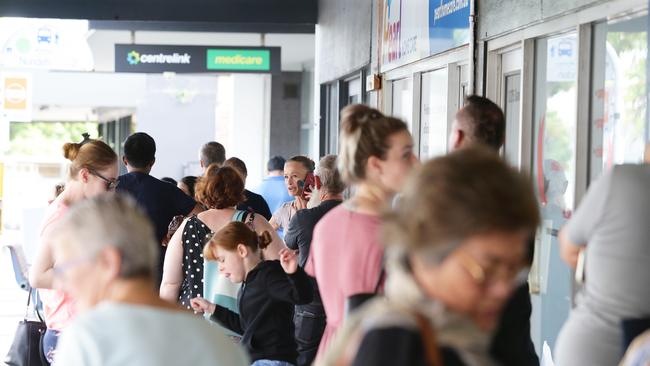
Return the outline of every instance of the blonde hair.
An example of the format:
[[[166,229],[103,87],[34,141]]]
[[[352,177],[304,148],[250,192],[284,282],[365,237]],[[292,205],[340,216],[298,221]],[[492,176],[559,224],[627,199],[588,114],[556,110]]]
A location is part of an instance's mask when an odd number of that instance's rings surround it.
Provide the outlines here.
[[[72,162],[70,166],[70,178],[74,179],[81,169],[86,169],[96,171],[102,170],[117,162],[117,156],[113,149],[101,140],[89,139],[87,134],[84,134],[84,140],[79,143],[74,143],[68,142],[63,145],[63,153],[64,157]]]
[[[366,176],[366,163],[372,155],[384,160],[390,147],[388,143],[389,137],[399,132],[408,130],[407,125],[397,118],[385,116],[377,110],[360,104],[346,106],[341,112],[340,153],[338,159],[338,167],[344,183],[351,184],[364,180]]]
[[[123,278],[143,277],[153,277],[158,264],[158,245],[151,222],[148,217],[130,196],[111,192],[83,200],[72,207],[61,220],[53,234],[53,243],[58,246],[72,247],[76,251],[90,254],[97,253],[107,247],[113,247],[121,253],[121,264],[119,276]]]
[[[395,210],[385,215],[383,235],[386,244],[400,246],[409,249],[439,249],[440,256],[450,251],[454,246],[475,235],[498,231],[513,232],[523,229],[533,233],[540,221],[539,211],[531,181],[509,166],[494,152],[486,147],[476,146],[456,151],[446,156],[431,160],[417,169],[407,182],[402,196]]]

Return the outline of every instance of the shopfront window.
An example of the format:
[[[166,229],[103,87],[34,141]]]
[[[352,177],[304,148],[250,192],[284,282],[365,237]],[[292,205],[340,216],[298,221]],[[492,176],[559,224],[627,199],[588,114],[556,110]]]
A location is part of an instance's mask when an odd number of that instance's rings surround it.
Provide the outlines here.
[[[506,122],[505,149],[505,156],[508,162],[515,166],[519,166],[520,120],[521,88],[521,72],[517,71],[504,76],[504,111]]]
[[[575,170],[576,162],[576,139],[578,48],[577,36],[575,32],[537,40],[535,50],[534,147],[534,176],[542,214],[542,224],[537,237],[535,271],[538,277],[531,285],[532,290],[540,296],[533,296],[534,313],[533,336],[538,345],[546,341],[553,349],[557,335],[567,317],[571,306],[572,276],[568,268],[559,257],[558,232],[570,216],[574,203]]]
[[[441,69],[422,74],[421,91],[421,95],[420,152],[421,159],[429,158],[445,154],[447,147],[447,69]]]
[[[593,27],[593,68],[591,97],[592,101],[590,168],[591,179],[594,180],[613,165],[627,163],[636,163],[641,162],[648,131],[646,91],[646,74],[648,25],[646,13],[634,17],[599,23]]]
[[[405,121],[409,127],[409,129],[412,133],[412,112],[413,107],[412,88],[412,78],[405,78],[398,80],[392,82],[392,115]]]

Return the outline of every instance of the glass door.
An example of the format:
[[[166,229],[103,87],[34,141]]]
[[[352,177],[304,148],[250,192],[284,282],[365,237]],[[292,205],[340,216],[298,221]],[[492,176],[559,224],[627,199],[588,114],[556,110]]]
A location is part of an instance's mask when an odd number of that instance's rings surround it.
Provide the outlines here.
[[[447,149],[447,142],[448,138],[447,131],[448,126],[447,103],[447,94],[448,81],[447,68],[438,70],[422,73],[421,78],[420,132],[420,159],[426,159],[445,154]]]
[[[399,79],[392,82],[391,95],[391,114],[396,117],[401,119],[406,122],[409,127],[409,130],[413,133],[412,125],[413,103],[413,80],[410,76],[406,78]]]

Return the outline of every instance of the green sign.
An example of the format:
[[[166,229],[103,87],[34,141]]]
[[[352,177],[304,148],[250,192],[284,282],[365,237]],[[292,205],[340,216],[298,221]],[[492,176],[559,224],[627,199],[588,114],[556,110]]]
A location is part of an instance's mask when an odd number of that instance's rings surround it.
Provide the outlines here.
[[[207,49],[207,70],[226,70],[249,71],[270,71],[270,50],[248,50],[244,49],[240,50],[234,49]]]

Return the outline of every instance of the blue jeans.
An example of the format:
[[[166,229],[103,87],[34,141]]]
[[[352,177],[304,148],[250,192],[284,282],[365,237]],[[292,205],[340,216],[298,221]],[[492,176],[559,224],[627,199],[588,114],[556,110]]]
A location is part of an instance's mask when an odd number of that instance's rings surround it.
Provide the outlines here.
[[[47,329],[42,339],[43,353],[46,359],[50,363],[52,363],[54,359],[54,355],[56,348],[60,332],[56,330]]]
[[[294,366],[293,364],[285,361],[273,360],[261,359],[263,360],[258,360],[252,363],[251,366]]]

